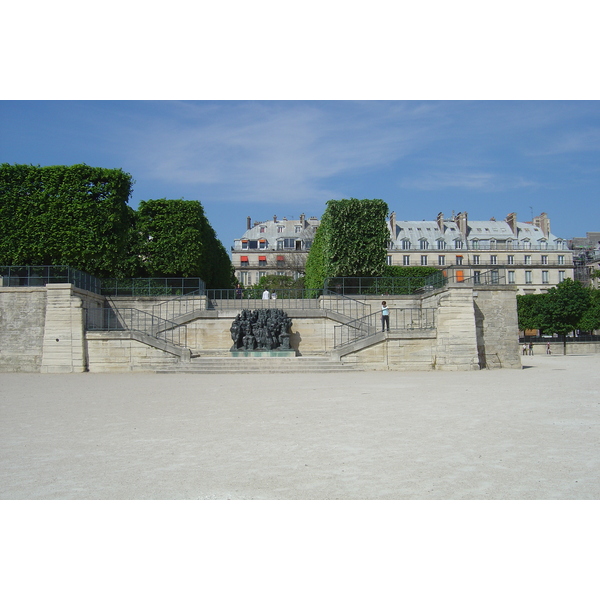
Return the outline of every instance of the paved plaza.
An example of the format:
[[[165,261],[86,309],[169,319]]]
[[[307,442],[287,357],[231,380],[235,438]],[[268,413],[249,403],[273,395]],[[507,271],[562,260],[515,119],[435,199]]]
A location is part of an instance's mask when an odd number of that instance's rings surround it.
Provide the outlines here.
[[[84,374],[55,375],[0,373],[0,499],[596,499],[600,498],[600,354],[590,355],[522,357],[525,369],[464,372],[353,372],[346,374],[258,374],[220,375]]]

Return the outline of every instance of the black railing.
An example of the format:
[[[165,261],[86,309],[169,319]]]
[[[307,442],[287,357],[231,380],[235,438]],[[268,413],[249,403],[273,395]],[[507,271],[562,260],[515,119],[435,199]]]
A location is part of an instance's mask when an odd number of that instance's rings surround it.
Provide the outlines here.
[[[85,327],[87,331],[136,331],[173,344],[186,347],[187,343],[187,329],[185,325],[181,325],[134,308],[123,308],[119,309],[109,308],[90,308],[85,310]]]
[[[389,312],[389,332],[401,332],[421,330],[435,330],[435,321],[436,309],[430,308],[423,309],[419,308],[391,308]],[[339,348],[363,338],[373,335],[383,330],[382,313],[379,311],[345,324],[334,326],[334,347]]]
[[[190,294],[195,294],[202,295],[205,291],[205,285],[203,280],[199,278],[183,278],[172,277],[168,278],[142,278],[120,279],[102,279],[102,294],[108,296],[182,296]]]
[[[414,277],[339,277],[326,279],[324,289],[343,295],[415,295],[446,286],[447,278],[442,271],[428,276]]]
[[[46,284],[69,283],[80,289],[92,292],[97,294],[101,294],[101,280],[91,275],[68,266],[52,265],[45,265],[43,266],[0,266],[0,278],[1,284],[5,287],[26,287],[45,286]]]

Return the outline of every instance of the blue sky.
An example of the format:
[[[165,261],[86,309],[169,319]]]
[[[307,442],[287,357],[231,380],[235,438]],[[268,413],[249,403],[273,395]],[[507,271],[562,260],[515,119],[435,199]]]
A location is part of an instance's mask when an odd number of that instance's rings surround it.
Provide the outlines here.
[[[472,219],[502,218],[514,210],[522,221],[545,211],[551,220],[553,234],[569,238],[600,229],[600,102],[593,101],[4,101],[0,102],[0,162],[47,165],[85,163],[95,166],[123,168],[135,181],[131,203],[135,208],[140,200],[167,197],[201,201],[209,219],[226,248],[245,231],[246,215],[257,221],[277,217],[321,216],[328,200],[351,197],[384,199],[400,219],[434,219],[438,212],[467,211]]]

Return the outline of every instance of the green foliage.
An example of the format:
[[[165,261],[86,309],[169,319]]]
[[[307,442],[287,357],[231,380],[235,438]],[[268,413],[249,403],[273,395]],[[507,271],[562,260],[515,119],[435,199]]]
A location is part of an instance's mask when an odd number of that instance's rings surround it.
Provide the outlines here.
[[[521,296],[517,296],[518,320],[520,329],[538,329],[547,334],[556,334],[564,336],[572,331],[579,329],[588,330],[595,329],[594,325],[600,326],[600,313],[598,296],[591,290],[582,286],[580,282],[567,279],[544,294],[536,294]]]
[[[140,202],[136,215],[137,240],[132,244],[132,253],[139,257],[138,274],[142,276],[157,277],[201,277],[208,288],[219,289],[233,287],[233,269],[228,255],[205,216],[201,202],[194,201],[158,199]]]
[[[304,289],[304,278],[300,278],[295,281],[293,277],[282,275],[267,275],[260,278],[258,284],[254,285],[253,288],[263,291],[266,289],[272,290],[295,289]]]
[[[133,214],[127,205],[131,190],[132,180],[130,175],[119,169],[107,169],[81,165],[44,167],[29,165],[17,165],[1,164],[0,169],[0,264],[13,265],[67,265],[97,276],[110,275],[123,266],[126,259]]]
[[[529,294],[525,295],[517,295],[518,326],[520,330],[539,329],[540,327],[540,317],[545,294]]]
[[[555,333],[561,335],[565,335],[574,330],[579,328],[579,323],[590,305],[589,289],[583,287],[580,282],[566,279],[556,287],[549,290],[544,296],[540,318],[540,329],[545,333]]]
[[[600,289],[588,289],[590,303],[578,324],[578,329],[585,331],[592,331],[600,329]]]
[[[315,236],[306,264],[306,285],[310,288],[320,288],[327,277],[375,277],[383,275],[385,267],[389,234],[386,222],[388,210],[387,204],[383,200],[373,199],[359,200],[355,198],[338,200],[330,200]]]

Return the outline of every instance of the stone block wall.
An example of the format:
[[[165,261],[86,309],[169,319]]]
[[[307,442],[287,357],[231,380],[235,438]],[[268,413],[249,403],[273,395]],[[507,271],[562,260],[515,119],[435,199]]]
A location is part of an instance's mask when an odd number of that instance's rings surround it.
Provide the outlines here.
[[[0,372],[39,372],[41,367],[45,320],[46,304],[46,289],[42,287],[12,288],[0,287]]]

